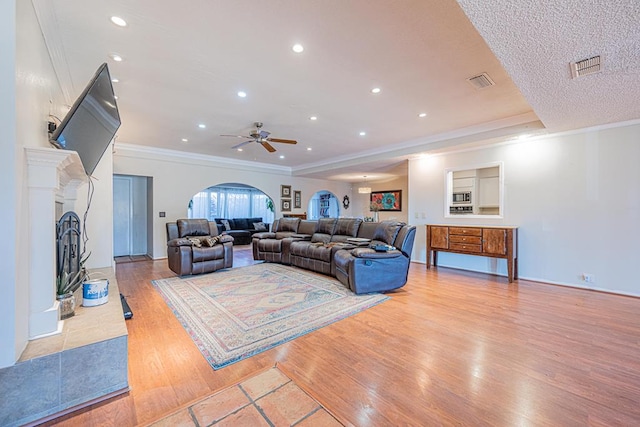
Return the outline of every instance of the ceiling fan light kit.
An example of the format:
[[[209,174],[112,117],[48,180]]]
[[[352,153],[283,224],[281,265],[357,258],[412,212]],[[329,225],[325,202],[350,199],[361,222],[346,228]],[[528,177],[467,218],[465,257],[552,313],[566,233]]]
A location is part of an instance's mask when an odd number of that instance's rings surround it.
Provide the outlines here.
[[[248,140],[235,145],[230,148],[234,149],[238,149],[243,146],[252,142],[260,143],[268,152],[272,153],[276,151],[276,149],[269,142],[292,144],[297,144],[296,140],[283,139],[279,138],[269,138],[270,132],[265,131],[261,129],[264,123],[260,122],[255,122],[254,124],[256,128],[249,136],[237,135],[226,135],[224,134],[220,136],[227,137],[234,137],[238,138],[249,139]]]

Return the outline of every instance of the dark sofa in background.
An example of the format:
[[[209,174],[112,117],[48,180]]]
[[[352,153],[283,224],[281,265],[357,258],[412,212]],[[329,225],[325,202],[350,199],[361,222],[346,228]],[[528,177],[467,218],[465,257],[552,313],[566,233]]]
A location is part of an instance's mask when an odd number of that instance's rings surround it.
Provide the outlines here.
[[[252,243],[252,235],[258,232],[269,231],[269,225],[263,223],[263,219],[259,217],[254,218],[236,218],[232,219],[216,218],[215,221],[217,225],[219,234],[224,233],[234,237],[234,245],[247,245]],[[253,224],[264,224],[264,229],[259,229]],[[229,226],[229,228],[226,227],[225,220]]]

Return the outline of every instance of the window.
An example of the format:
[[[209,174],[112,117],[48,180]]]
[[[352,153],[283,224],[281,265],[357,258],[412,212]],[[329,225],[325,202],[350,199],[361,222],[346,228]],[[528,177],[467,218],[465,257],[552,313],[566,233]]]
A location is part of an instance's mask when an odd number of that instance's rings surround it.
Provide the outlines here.
[[[216,218],[249,218],[260,217],[267,223],[272,222],[274,218],[274,213],[267,208],[267,202],[270,198],[260,190],[240,184],[226,184],[224,185],[214,186],[196,194],[192,199],[189,209],[188,218],[206,218],[212,221]]]

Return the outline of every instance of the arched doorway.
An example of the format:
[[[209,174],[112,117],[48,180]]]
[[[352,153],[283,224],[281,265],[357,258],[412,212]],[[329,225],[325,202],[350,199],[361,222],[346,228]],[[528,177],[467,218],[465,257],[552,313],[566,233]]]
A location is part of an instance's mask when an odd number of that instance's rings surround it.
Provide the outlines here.
[[[308,213],[307,218],[312,220],[322,218],[337,218],[340,214],[340,204],[336,196],[332,192],[325,190],[320,190],[312,196],[309,202],[307,211]]]
[[[212,221],[218,218],[230,219],[239,218],[254,218],[261,217],[266,224],[272,223],[274,219],[274,215],[273,200],[266,194],[257,188],[243,184],[237,183],[225,183],[210,187],[201,191],[193,196],[189,203],[187,215],[188,218],[206,218]]]

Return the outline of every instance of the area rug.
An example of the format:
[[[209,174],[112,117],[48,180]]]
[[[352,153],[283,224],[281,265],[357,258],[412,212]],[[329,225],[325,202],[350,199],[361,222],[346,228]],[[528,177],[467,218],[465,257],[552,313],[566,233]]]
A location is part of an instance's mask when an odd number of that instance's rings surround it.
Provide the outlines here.
[[[209,274],[184,278],[173,278],[157,280],[152,282],[212,367],[218,369],[264,351],[369,308],[386,300],[386,296],[379,294],[356,295],[334,278],[300,269],[271,263],[263,263],[250,266],[219,271]]]

